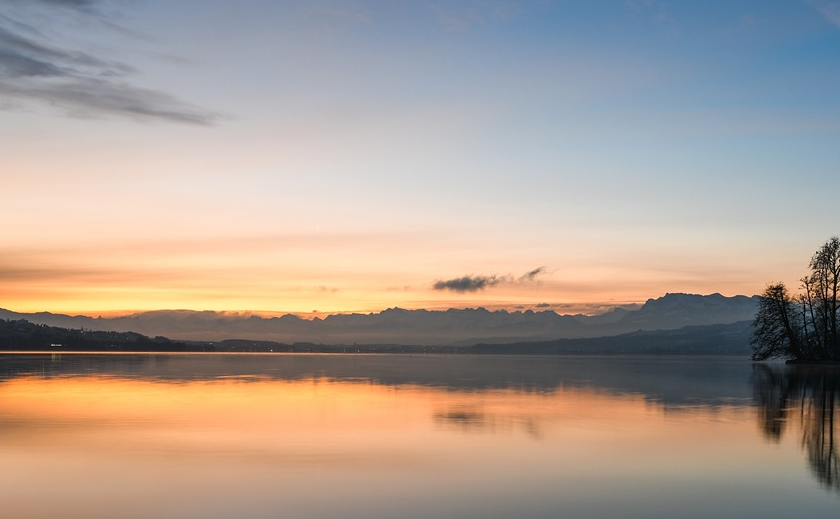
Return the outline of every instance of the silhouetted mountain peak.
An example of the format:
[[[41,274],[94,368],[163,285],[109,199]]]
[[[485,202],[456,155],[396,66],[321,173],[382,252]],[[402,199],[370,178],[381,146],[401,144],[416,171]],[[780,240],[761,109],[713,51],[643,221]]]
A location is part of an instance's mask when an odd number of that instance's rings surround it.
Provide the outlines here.
[[[757,308],[757,297],[669,293],[659,298],[650,299],[637,310],[617,308],[603,314],[593,316],[557,314],[553,311],[492,311],[483,307],[441,310],[409,310],[395,307],[376,313],[335,314],[309,320],[289,314],[268,318],[248,313],[178,310],[151,311],[120,317],[99,319],[48,313],[22,314],[0,309],[0,319],[24,319],[41,324],[64,327],[127,332],[132,331],[152,336],[163,335],[175,339],[208,340],[238,339],[335,344],[358,342],[404,344],[473,344],[479,342],[504,342],[611,336],[638,330],[667,330],[690,326],[724,324],[753,319]]]
[[[680,293],[667,293],[662,297],[654,299],[648,299],[638,311],[628,313],[620,322],[625,323],[644,323],[648,326],[658,327],[662,329],[673,328],[679,325],[694,325],[723,324],[752,319],[757,311],[758,297],[736,296],[728,297],[718,293],[707,295]]]

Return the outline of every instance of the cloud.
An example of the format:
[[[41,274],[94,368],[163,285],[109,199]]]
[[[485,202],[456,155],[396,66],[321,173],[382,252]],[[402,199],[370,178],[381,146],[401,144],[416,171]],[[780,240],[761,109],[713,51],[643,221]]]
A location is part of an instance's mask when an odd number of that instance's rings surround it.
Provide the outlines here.
[[[39,81],[25,81],[11,82],[0,79],[0,95],[24,99],[30,99],[64,107],[69,110],[70,115],[80,117],[89,117],[97,114],[131,116],[141,118],[163,120],[201,125],[211,125],[217,117],[183,103],[176,98],[163,92],[135,87],[129,84],[93,78],[66,78],[45,84]]]
[[[548,303],[539,303],[535,305],[535,308],[550,308],[552,305]]]
[[[520,281],[534,281],[536,277],[545,273],[546,269],[543,265],[526,273],[519,278]]]
[[[9,107],[9,101],[29,102],[60,107],[66,110],[70,116],[85,117],[109,115],[203,125],[214,124],[218,116],[161,91],[137,87],[125,78],[134,70],[129,65],[55,45],[35,27],[4,15],[0,15],[0,97],[6,100],[0,106]],[[63,7],[92,15],[97,0],[38,0],[37,3]]]
[[[539,276],[546,272],[545,267],[538,267],[516,278],[511,275],[504,276],[496,275],[487,276],[485,275],[468,275],[456,278],[445,280],[439,280],[434,283],[432,288],[436,290],[448,290],[460,293],[475,292],[490,287],[505,283],[522,283],[533,282]]]
[[[505,280],[496,276],[471,276],[467,275],[459,278],[455,278],[447,280],[439,280],[432,285],[435,290],[448,290],[460,293],[473,292],[479,291],[491,286],[495,286]]]

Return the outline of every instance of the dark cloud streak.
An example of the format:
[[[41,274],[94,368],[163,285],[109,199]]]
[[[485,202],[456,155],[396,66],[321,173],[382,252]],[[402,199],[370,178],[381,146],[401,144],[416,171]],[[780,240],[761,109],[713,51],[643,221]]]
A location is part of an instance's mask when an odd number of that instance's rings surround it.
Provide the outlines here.
[[[138,88],[131,85],[93,78],[78,78],[72,81],[66,81],[49,84],[40,84],[36,82],[17,84],[0,81],[0,94],[20,98],[31,98],[66,107],[72,115],[84,117],[93,111],[105,113],[156,119],[200,125],[210,125],[214,120],[205,113],[195,110],[190,110],[174,97],[159,91]]]
[[[50,44],[48,39],[32,26],[4,15],[0,15],[0,97],[56,106],[66,109],[71,116],[90,117],[96,115],[109,115],[211,126],[218,119],[217,115],[191,105],[165,92],[134,86],[125,78],[134,69],[123,63],[105,60],[83,52],[68,50]],[[100,2],[96,0],[37,0],[37,3],[89,12]]]
[[[435,290],[448,290],[460,293],[473,292],[480,291],[487,287],[496,285],[504,280],[496,276],[463,276],[463,277],[446,280],[439,280],[432,285]]]
[[[448,290],[460,293],[475,292],[504,283],[526,283],[535,281],[536,278],[546,272],[546,268],[542,266],[528,272],[515,279],[512,275],[503,276],[495,275],[490,276],[476,275],[466,275],[458,278],[454,278],[446,280],[438,280],[433,284],[432,288],[436,290]]]

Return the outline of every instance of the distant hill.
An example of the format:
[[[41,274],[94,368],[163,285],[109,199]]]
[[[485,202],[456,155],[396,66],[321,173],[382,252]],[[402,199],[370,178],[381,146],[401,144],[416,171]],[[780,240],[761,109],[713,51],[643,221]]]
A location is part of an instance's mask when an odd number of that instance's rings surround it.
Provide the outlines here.
[[[749,339],[752,327],[750,321],[721,325],[691,326],[676,330],[656,331],[641,331],[607,337],[495,344],[478,344],[466,347],[383,344],[362,344],[351,346],[304,343],[286,344],[270,341],[255,341],[243,339],[230,339],[214,343],[173,341],[164,337],[151,338],[132,332],[117,332],[76,330],[31,323],[24,320],[9,321],[0,319],[0,350],[47,351],[174,352],[276,352],[355,353],[420,353],[578,355],[737,355],[746,357],[750,354]]]
[[[478,343],[496,344],[612,336],[638,331],[672,330],[684,327],[734,323],[753,319],[757,309],[757,297],[683,294],[667,294],[661,298],[650,299],[637,310],[618,309],[598,316],[561,315],[551,311],[489,311],[485,309],[453,309],[442,311],[392,309],[370,314],[339,314],[308,320],[291,315],[267,317],[206,311],[168,310],[140,313],[114,318],[97,318],[46,313],[20,313],[0,309],[0,319],[24,319],[34,323],[67,328],[103,331],[134,332],[151,336],[166,336],[176,340],[220,341],[233,338],[255,341],[269,341],[287,344],[302,343],[349,345],[353,344],[432,345],[466,346]]]
[[[189,345],[185,343],[172,341],[164,337],[152,338],[133,332],[96,331],[64,328],[32,323],[25,320],[0,320],[0,350],[6,350],[95,351],[207,351],[204,345],[195,344]]]
[[[751,352],[749,341],[752,331],[752,321],[741,321],[736,323],[699,326],[689,326],[674,330],[640,331],[613,336],[595,338],[561,339],[550,341],[525,342],[502,344],[478,344],[469,349],[478,354],[572,354],[605,355],[623,354],[632,355],[647,354],[668,355],[672,354],[707,355],[728,355],[749,356]]]

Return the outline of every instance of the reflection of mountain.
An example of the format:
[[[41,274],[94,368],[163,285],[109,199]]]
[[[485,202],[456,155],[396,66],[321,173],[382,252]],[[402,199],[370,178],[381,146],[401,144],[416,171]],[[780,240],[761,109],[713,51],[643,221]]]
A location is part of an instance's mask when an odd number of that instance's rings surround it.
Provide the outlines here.
[[[305,320],[292,315],[267,318],[250,315],[186,311],[162,311],[141,313],[115,318],[95,318],[44,313],[24,314],[0,309],[0,319],[24,319],[37,324],[93,330],[131,331],[151,336],[162,335],[173,339],[206,340],[216,341],[233,338],[276,341],[288,343],[309,342],[332,344],[369,343],[410,344],[446,344],[505,343],[518,341],[610,336],[641,330],[667,330],[685,327],[732,323],[753,319],[757,302],[755,297],[711,295],[667,294],[661,298],[648,300],[639,310],[618,310],[601,316],[559,315],[552,311],[534,312],[489,311],[481,308],[439,311],[391,309],[369,314],[332,315],[323,319]]]
[[[837,367],[778,366],[756,365],[752,376],[754,397],[759,407],[759,417],[763,431],[770,440],[779,441],[785,431],[785,425],[789,420],[796,419],[800,422],[803,446],[806,450],[811,468],[819,480],[828,487],[840,493],[840,435],[840,371]]]
[[[751,365],[749,361],[737,358],[703,357],[574,357],[455,355],[377,355],[233,354],[122,354],[116,355],[22,354],[0,356],[0,380],[29,375],[49,377],[93,373],[109,376],[173,381],[212,380],[219,378],[302,380],[320,378],[343,381],[363,381],[390,386],[415,385],[436,387],[454,391],[471,391],[489,389],[509,389],[549,393],[559,388],[592,390],[614,394],[632,394],[670,406],[716,406],[746,405],[750,402],[749,381]],[[463,417],[465,423],[476,417],[454,410],[450,417]]]

